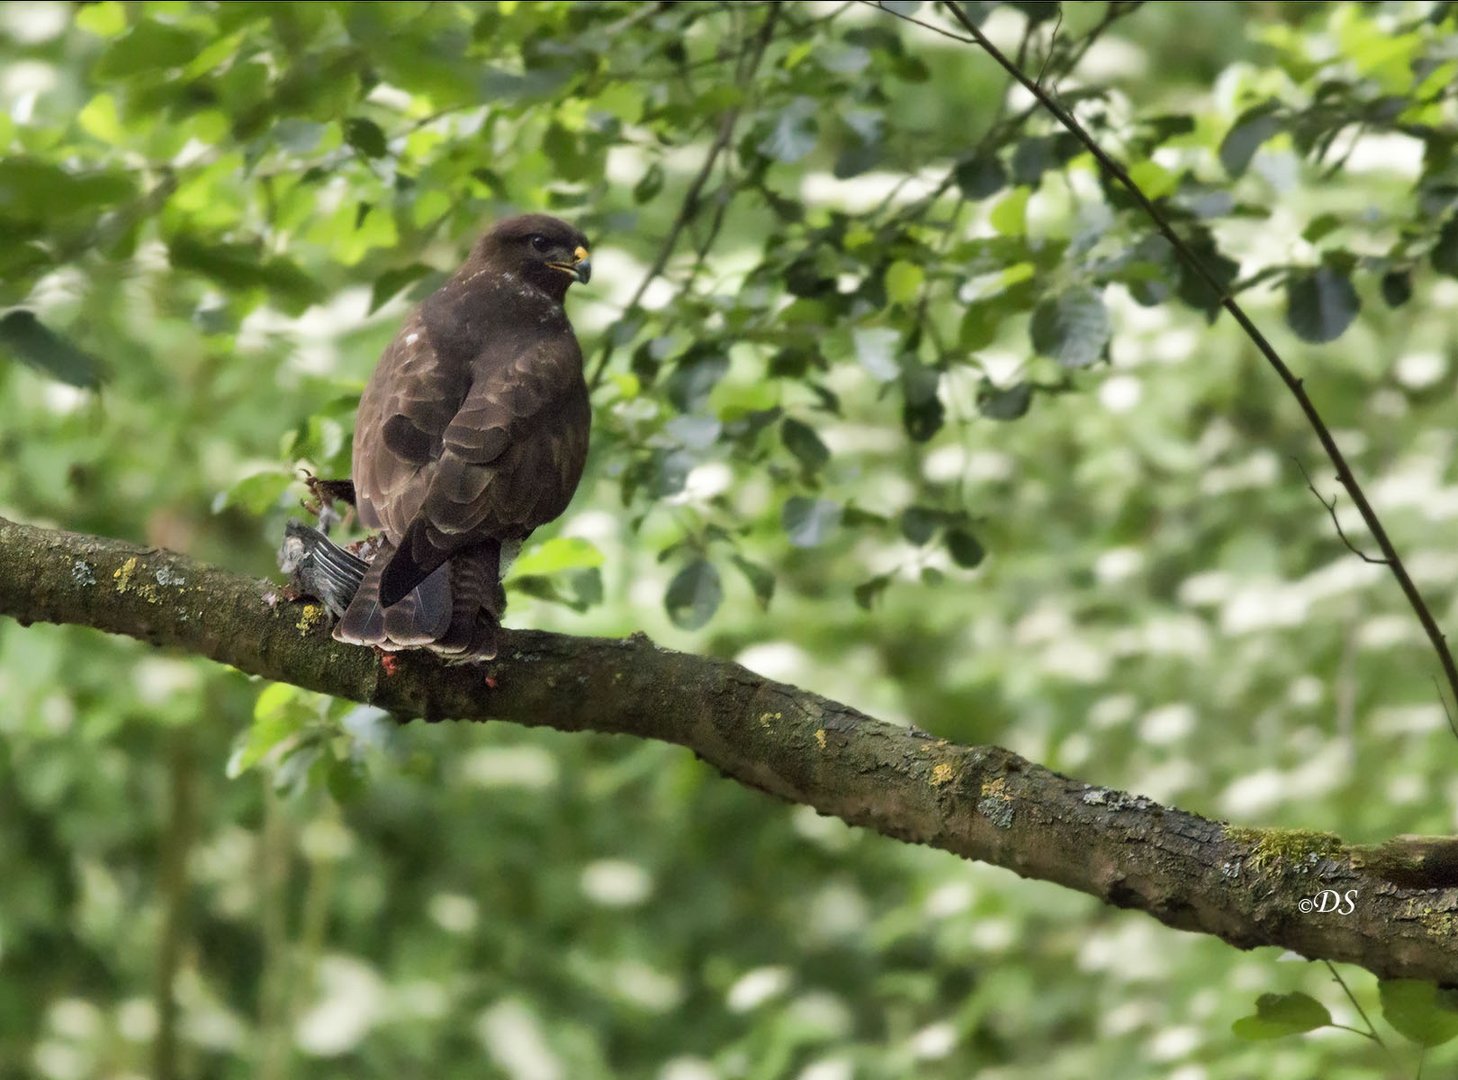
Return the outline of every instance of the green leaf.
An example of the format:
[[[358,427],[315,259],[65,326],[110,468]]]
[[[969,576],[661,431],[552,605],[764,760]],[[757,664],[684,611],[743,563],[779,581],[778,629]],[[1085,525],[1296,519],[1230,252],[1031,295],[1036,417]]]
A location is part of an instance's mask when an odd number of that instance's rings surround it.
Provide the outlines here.
[[[808,97],[797,97],[779,114],[769,132],[759,144],[760,152],[782,163],[792,163],[800,160],[813,150],[818,140],[819,127],[815,115],[817,107],[815,100]]]
[[[1039,352],[1070,368],[1083,368],[1099,359],[1111,336],[1111,324],[1101,296],[1096,290],[1085,286],[1077,286],[1042,301],[1033,312],[1030,327],[1033,346]]]
[[[1458,277],[1458,213],[1449,218],[1440,231],[1438,239],[1431,253],[1431,262],[1435,271],[1448,277]]]
[[[1023,236],[1026,231],[1026,207],[1031,193],[1027,187],[1019,187],[1006,194],[989,212],[989,223],[1001,236]]]
[[[683,413],[698,411],[706,402],[710,393],[730,367],[728,357],[709,346],[704,349],[692,349],[682,357],[665,383],[665,390],[671,402]]]
[[[996,336],[1006,311],[1002,305],[985,301],[979,301],[968,305],[959,324],[958,342],[961,348],[970,352],[985,348],[996,340]]]
[[[913,505],[902,512],[900,523],[900,528],[903,536],[911,543],[917,546],[922,546],[929,542],[939,527],[944,523],[946,516],[942,511],[931,508]]]
[[[1034,136],[1020,139],[1015,146],[1010,163],[1013,180],[1020,185],[1030,188],[1037,188],[1043,175],[1055,162],[1055,139],[1051,136]]]
[[[1332,1024],[1332,1018],[1326,1007],[1306,993],[1295,992],[1287,994],[1262,994],[1256,1002],[1257,1013],[1237,1020],[1232,1025],[1232,1032],[1239,1038],[1252,1041],[1264,1040],[1308,1032]]]
[[[986,550],[978,539],[965,529],[957,528],[948,531],[945,537],[945,543],[949,554],[955,564],[964,568],[975,568],[986,558]]]
[[[126,135],[115,98],[112,94],[104,93],[92,98],[77,116],[77,121],[83,130],[97,139],[115,145],[120,145],[125,139]]]
[[[344,120],[344,134],[347,143],[366,158],[381,158],[387,153],[387,140],[384,132],[377,124],[367,118],[351,117]]]
[[[888,587],[893,579],[892,573],[886,573],[868,580],[854,587],[853,596],[856,604],[864,610],[871,610],[875,603]]]
[[[539,575],[547,576],[564,572],[602,566],[605,560],[601,551],[589,540],[577,537],[556,537],[533,547],[518,558],[511,566],[510,573],[512,577]]]
[[[978,388],[977,401],[979,413],[990,419],[1005,421],[1015,420],[1025,415],[1030,406],[1033,387],[1028,381],[1021,381],[1008,388],[999,388],[985,377]]]
[[[1301,234],[1303,239],[1312,244],[1316,244],[1336,230],[1342,227],[1344,223],[1342,218],[1336,214],[1324,213],[1311,220]]]
[[[90,33],[105,37],[113,37],[120,34],[126,29],[127,23],[126,11],[120,0],[103,0],[103,2],[88,4],[75,10],[73,20],[76,27]]]
[[[322,291],[316,282],[291,261],[281,256],[265,258],[259,248],[241,243],[212,243],[190,235],[178,235],[168,241],[169,259],[175,267],[196,272],[234,290],[264,289],[283,310],[297,315],[322,296]]]
[[[739,569],[750,585],[761,608],[767,610],[773,597],[776,581],[774,574],[770,569],[735,554],[730,560]]]
[[[1436,983],[1418,980],[1397,979],[1379,982],[1379,995],[1385,1019],[1403,1036],[1425,1047],[1436,1047],[1458,1036],[1458,992],[1440,989]]]
[[[289,473],[281,471],[262,471],[242,478],[215,498],[212,509],[216,513],[227,507],[236,507],[254,515],[261,515],[278,506],[281,497],[294,480]]]
[[[372,314],[406,287],[432,272],[432,268],[421,263],[413,263],[407,266],[384,271],[375,281],[372,288],[368,314]]]
[[[701,557],[695,559],[678,572],[669,584],[665,598],[665,605],[669,616],[675,625],[684,630],[698,630],[709,622],[722,601],[722,586],[718,572],[712,563]]]
[[[1061,4],[1056,0],[1009,0],[1008,6],[1016,9],[1023,13],[1031,25],[1035,25],[1061,17]]]
[[[945,408],[938,393],[941,375],[939,370],[921,363],[913,358],[908,358],[901,380],[904,397],[902,420],[909,437],[918,442],[924,442],[932,438],[941,427],[945,418]]]
[[[1007,184],[1007,174],[999,159],[992,154],[977,154],[958,163],[954,170],[954,178],[962,194],[970,200],[980,200],[992,196]]]
[[[1219,151],[1220,161],[1230,176],[1238,177],[1244,174],[1259,147],[1280,131],[1280,124],[1276,116],[1272,115],[1273,104],[1267,103],[1245,112],[1223,139]]]
[[[1287,324],[1304,341],[1317,344],[1335,340],[1348,328],[1360,309],[1360,301],[1348,276],[1329,266],[1321,266],[1314,271],[1292,276],[1287,281]]]
[[[1412,278],[1411,273],[1407,271],[1391,271],[1383,275],[1380,286],[1383,298],[1389,307],[1396,308],[1403,306],[1411,299],[1413,293]]]
[[[325,782],[330,794],[337,802],[347,805],[357,800],[368,788],[366,769],[362,763],[351,758],[335,758],[328,761]]]
[[[146,74],[155,75],[160,70],[182,66],[192,60],[204,44],[198,36],[178,26],[145,18],[108,46],[91,70],[94,77],[102,80],[122,78]]]
[[[1158,200],[1172,194],[1179,186],[1178,176],[1151,159],[1136,163],[1128,170],[1131,179],[1149,200]]]
[[[1201,228],[1192,233],[1186,240],[1187,247],[1216,281],[1220,291],[1213,291],[1205,279],[1182,261],[1179,265],[1179,296],[1185,303],[1205,313],[1208,319],[1213,319],[1221,309],[1221,292],[1228,290],[1239,275],[1240,265],[1220,252],[1208,230]],[[1166,246],[1160,237],[1155,243],[1155,251]]]
[[[648,202],[656,196],[664,186],[665,176],[665,170],[659,162],[653,162],[642,177],[635,185],[633,189],[633,195],[634,201],[640,204]]]
[[[255,703],[253,720],[242,747],[232,755],[225,770],[229,778],[235,778],[253,767],[274,748],[302,730],[313,715],[305,698],[306,692],[288,684],[272,683],[262,691]]]
[[[898,260],[890,265],[885,274],[884,283],[888,300],[893,303],[908,306],[916,301],[925,277],[924,272],[918,265],[902,260]]]
[[[100,384],[105,374],[104,367],[98,359],[78,348],[45,326],[29,310],[12,310],[0,318],[0,347],[18,359],[62,382],[82,388],[93,388]]]
[[[900,332],[888,327],[856,328],[853,332],[853,345],[857,361],[878,381],[887,382],[895,378],[900,370],[897,357],[901,342]]]
[[[135,195],[135,184],[128,175],[117,172],[72,172],[50,162],[19,156],[0,160],[0,217],[21,221],[49,224],[59,218],[82,212],[94,213],[98,208],[126,201]]]
[[[825,499],[814,499],[802,496],[794,496],[787,500],[782,509],[782,523],[792,545],[807,548],[818,546],[836,529],[841,520],[842,508],[839,503]]]
[[[815,431],[807,425],[793,418],[787,417],[781,423],[781,436],[785,446],[800,462],[808,472],[818,471],[828,462],[830,454],[828,449]]]

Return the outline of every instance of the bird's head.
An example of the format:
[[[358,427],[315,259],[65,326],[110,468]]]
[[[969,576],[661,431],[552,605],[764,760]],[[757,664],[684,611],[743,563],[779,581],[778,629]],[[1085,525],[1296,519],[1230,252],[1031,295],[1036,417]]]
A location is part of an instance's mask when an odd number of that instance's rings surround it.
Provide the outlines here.
[[[587,283],[591,270],[586,238],[573,226],[557,218],[542,214],[525,214],[501,220],[479,241],[478,254],[491,266],[516,274],[558,300],[563,298],[572,281]]]

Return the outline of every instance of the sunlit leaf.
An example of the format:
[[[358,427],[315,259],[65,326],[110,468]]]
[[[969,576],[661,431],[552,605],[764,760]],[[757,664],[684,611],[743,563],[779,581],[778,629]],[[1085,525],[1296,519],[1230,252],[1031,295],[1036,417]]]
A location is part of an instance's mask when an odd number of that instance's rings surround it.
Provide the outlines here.
[[[887,327],[856,328],[853,334],[854,350],[859,363],[878,381],[885,382],[895,378],[900,369],[897,359],[897,353],[902,337],[897,331]]]
[[[1241,1039],[1256,1041],[1304,1033],[1332,1024],[1332,1017],[1326,1007],[1304,992],[1295,992],[1286,994],[1262,994],[1257,1001],[1257,1013],[1237,1020],[1232,1025],[1232,1032]]]
[[[1458,1036],[1458,993],[1450,989],[1442,989],[1432,982],[1407,979],[1384,980],[1379,983],[1379,994],[1384,1018],[1402,1035],[1424,1047],[1437,1047]]]
[[[1026,231],[1026,210],[1031,191],[1025,187],[1019,187],[1009,192],[993,207],[989,214],[989,222],[996,231],[1005,236],[1022,236]]]
[[[549,575],[567,571],[603,566],[604,554],[589,540],[578,537],[555,537],[542,543],[529,546],[511,566],[512,576]]]
[[[1110,338],[1112,329],[1107,310],[1099,293],[1090,287],[1078,286],[1043,300],[1034,311],[1030,326],[1033,346],[1039,352],[1070,368],[1086,367],[1099,359]]]

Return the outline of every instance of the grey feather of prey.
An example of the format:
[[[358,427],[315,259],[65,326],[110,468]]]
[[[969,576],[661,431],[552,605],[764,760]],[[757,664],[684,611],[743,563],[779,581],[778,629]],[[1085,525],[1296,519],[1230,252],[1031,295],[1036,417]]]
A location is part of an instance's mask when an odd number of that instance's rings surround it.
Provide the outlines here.
[[[278,564],[281,571],[289,576],[292,585],[301,595],[313,597],[323,603],[334,617],[341,617],[356,593],[369,567],[368,563],[336,545],[322,532],[296,520],[290,520],[286,525],[285,536],[278,553]]]

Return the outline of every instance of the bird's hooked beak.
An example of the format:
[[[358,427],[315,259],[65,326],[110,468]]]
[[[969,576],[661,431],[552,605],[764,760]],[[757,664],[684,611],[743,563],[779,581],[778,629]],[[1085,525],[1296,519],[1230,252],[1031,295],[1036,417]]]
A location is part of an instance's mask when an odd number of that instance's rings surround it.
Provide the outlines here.
[[[585,284],[589,282],[591,275],[591,269],[590,254],[584,246],[577,246],[574,251],[574,257],[571,263],[553,262],[549,264],[555,268],[574,275],[578,282]]]

